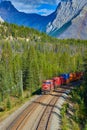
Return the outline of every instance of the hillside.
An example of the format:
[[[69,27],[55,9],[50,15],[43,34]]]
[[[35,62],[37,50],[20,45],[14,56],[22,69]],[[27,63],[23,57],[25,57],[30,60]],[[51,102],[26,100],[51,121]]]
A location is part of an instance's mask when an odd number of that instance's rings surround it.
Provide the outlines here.
[[[23,26],[18,26],[13,24],[9,24],[4,22],[5,23],[0,23],[0,120],[15,109],[22,104],[25,100],[29,100],[30,97],[35,94],[41,94],[40,92],[42,84],[42,81],[48,79],[52,79],[52,77],[57,76],[63,73],[76,72],[83,71],[84,69],[84,61],[83,57],[85,56],[85,52],[87,49],[87,40],[73,40],[75,39],[60,40],[49,36],[44,33],[41,33],[33,29],[28,28]],[[84,124],[84,119],[83,122]]]

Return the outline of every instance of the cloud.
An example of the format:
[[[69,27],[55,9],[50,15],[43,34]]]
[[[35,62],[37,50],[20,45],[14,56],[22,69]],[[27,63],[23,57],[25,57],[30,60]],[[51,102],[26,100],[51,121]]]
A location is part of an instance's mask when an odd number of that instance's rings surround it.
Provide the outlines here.
[[[19,11],[29,13],[35,13],[43,15],[48,15],[53,12],[56,8],[58,4],[59,0],[16,0],[18,1],[14,0],[10,0],[12,3]]]
[[[50,4],[48,3],[53,4],[57,4],[57,1],[59,0],[17,0],[17,2],[20,3],[28,4],[33,5],[35,4],[36,5],[45,3],[43,4]],[[15,2],[16,0],[11,0],[9,1]]]
[[[44,15],[45,16],[51,14],[54,10],[41,9],[42,10],[36,12],[40,14],[40,15]]]

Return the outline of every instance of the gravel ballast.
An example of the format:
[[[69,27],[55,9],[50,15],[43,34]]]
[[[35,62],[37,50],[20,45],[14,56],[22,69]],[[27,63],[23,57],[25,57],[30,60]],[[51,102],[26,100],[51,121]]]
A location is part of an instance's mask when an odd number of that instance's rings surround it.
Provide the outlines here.
[[[70,90],[66,90],[68,91],[65,91],[64,95],[63,93],[62,95],[58,100],[55,107],[54,108],[52,112],[52,115],[51,126],[50,130],[61,130],[60,126],[61,124],[61,116],[60,111],[62,107],[62,105],[63,105],[65,101],[68,96],[68,95],[70,92]]]

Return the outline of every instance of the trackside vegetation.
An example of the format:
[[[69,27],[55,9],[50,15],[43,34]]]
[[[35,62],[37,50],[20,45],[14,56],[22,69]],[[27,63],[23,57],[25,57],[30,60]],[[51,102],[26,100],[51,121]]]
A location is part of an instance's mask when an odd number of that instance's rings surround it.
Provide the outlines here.
[[[36,91],[40,89],[43,80],[51,78],[51,77],[60,75],[62,73],[74,72],[79,71],[83,71],[84,69],[84,65],[83,67],[84,61],[85,52],[87,49],[87,41],[85,40],[77,40],[71,39],[61,40],[54,38],[50,37],[43,33],[41,33],[33,29],[27,28],[23,26],[18,27],[17,25],[5,23],[1,23],[0,26],[0,113],[3,113],[3,111],[6,111],[16,106],[16,103],[21,104],[18,102],[23,102],[24,98],[30,97]],[[81,100],[81,103],[83,103],[83,100]]]
[[[66,102],[63,106],[61,110],[62,120],[62,124],[61,126],[62,130],[87,130],[87,51],[86,51],[84,56],[83,61],[84,75],[82,84],[79,85],[72,90],[69,96],[69,97]]]

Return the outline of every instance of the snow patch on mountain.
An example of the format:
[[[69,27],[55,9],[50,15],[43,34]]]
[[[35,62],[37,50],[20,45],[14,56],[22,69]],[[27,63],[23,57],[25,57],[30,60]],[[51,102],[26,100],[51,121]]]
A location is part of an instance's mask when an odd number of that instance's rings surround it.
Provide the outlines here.
[[[0,15],[0,21],[1,23],[4,22],[4,21]]]

